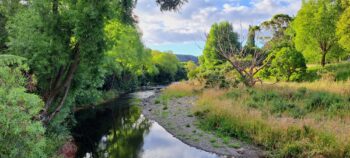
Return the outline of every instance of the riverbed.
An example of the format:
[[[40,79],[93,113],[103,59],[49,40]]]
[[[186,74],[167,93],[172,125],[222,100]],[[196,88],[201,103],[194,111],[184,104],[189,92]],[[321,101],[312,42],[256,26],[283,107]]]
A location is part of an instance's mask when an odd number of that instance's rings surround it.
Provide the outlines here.
[[[139,106],[141,102],[139,101],[154,96],[155,90],[148,90],[150,91],[145,91],[124,95],[112,101],[91,109],[87,109],[79,111],[75,115],[77,123],[72,132],[76,143],[78,147],[77,157],[80,158],[160,158],[216,158],[227,157],[225,156],[216,154],[199,149],[189,145],[176,138],[158,123],[154,120],[146,118],[142,113],[142,107]]]

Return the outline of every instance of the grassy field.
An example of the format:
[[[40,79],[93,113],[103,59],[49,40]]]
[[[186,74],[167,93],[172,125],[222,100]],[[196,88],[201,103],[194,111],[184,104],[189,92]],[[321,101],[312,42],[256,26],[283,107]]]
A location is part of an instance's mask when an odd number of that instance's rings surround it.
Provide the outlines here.
[[[238,138],[259,146],[269,151],[271,157],[350,157],[350,81],[344,81],[338,82],[321,80],[316,82],[294,83],[280,83],[271,85],[267,84],[259,85],[253,88],[240,87],[228,90],[216,89],[203,89],[202,87],[189,82],[177,83],[167,88],[162,95],[165,100],[178,97],[196,95],[198,98],[196,105],[192,110],[193,114],[202,119],[201,127],[209,131],[214,131],[221,135]]]
[[[327,67],[323,68],[319,65],[308,65],[308,75],[306,76],[306,80],[311,81],[321,80],[340,81],[345,81],[350,79],[350,62],[342,62],[344,63],[330,64],[326,65],[326,66]]]

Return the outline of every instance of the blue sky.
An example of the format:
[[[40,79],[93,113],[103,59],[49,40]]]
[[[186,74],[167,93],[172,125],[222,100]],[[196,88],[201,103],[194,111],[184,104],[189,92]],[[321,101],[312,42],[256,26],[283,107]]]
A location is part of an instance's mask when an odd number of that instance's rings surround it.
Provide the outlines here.
[[[139,22],[139,27],[143,35],[143,41],[147,47],[163,51],[172,51],[177,54],[189,54],[198,56],[202,54],[202,50],[204,46],[206,33],[209,31],[210,27],[213,23],[223,21],[225,20],[231,22],[235,29],[241,36],[241,40],[244,41],[249,25],[256,25],[270,18],[275,14],[284,13],[294,16],[301,6],[301,0],[189,0],[189,2],[183,6],[181,10],[177,12],[160,12],[154,0],[139,0],[135,12]]]

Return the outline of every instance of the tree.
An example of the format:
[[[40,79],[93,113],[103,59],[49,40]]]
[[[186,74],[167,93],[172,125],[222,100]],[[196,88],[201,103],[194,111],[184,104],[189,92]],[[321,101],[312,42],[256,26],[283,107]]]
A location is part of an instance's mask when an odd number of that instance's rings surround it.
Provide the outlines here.
[[[350,7],[348,7],[342,14],[339,21],[338,20],[337,27],[337,34],[339,38],[339,43],[341,46],[349,51],[350,51]]]
[[[301,53],[296,50],[292,48],[286,47],[287,48],[283,48],[274,55],[274,59],[271,61],[271,65],[269,69],[270,69],[272,76],[276,77],[277,80],[294,81],[301,81],[303,76],[306,72],[306,63],[304,57]]]
[[[162,11],[175,10],[179,9],[179,7],[180,7],[189,0],[156,0],[157,4],[161,5],[160,6],[160,8]]]
[[[177,73],[180,69],[180,62],[175,55],[170,52],[162,52],[154,50],[152,52],[152,60],[159,72],[158,75],[155,76],[155,82],[160,83],[166,83],[174,81]]]
[[[230,40],[232,32],[234,32],[232,26],[228,27],[224,27],[218,30],[216,41],[217,43],[217,54],[226,61],[230,63],[230,64],[239,74],[243,82],[246,86],[251,87],[261,80],[255,77],[256,74],[266,66],[268,62],[264,62],[266,58],[267,53],[261,49],[256,49],[248,55],[245,47],[242,48],[238,42],[234,43]],[[236,38],[236,42],[238,40],[237,33],[234,33]]]
[[[200,58],[200,66],[204,69],[215,69],[215,67],[225,62],[224,58],[219,54],[220,49],[219,38],[221,30],[230,30],[223,40],[227,40],[228,41],[226,42],[235,47],[240,47],[240,43],[238,41],[238,34],[235,32],[233,32],[233,28],[231,24],[229,22],[225,21],[225,22],[216,23],[212,25],[209,34],[208,34],[204,50],[203,49],[203,54]],[[230,49],[227,47],[231,47],[229,45],[225,45],[223,49]]]
[[[276,39],[283,38],[284,34],[285,36],[285,31],[289,26],[289,25],[293,20],[293,18],[286,14],[275,14],[270,20],[266,21],[264,21],[261,25],[261,27],[265,28],[272,31],[273,36],[272,39]]]
[[[198,72],[198,67],[193,61],[189,61],[185,63],[185,68],[187,72],[187,75],[188,79],[195,79]]]
[[[258,26],[249,26],[248,35],[246,46],[247,47],[251,48],[255,48],[256,46],[256,32],[260,30],[260,27]]]
[[[6,50],[7,48],[6,42],[7,42],[8,33],[6,29],[6,25],[10,17],[14,16],[19,10],[23,8],[23,3],[21,3],[21,0],[1,0],[0,3],[0,53]],[[22,2],[24,2],[23,0]]]
[[[108,72],[107,82],[109,82],[105,84],[109,84],[109,88],[115,88],[119,90],[132,90],[136,88],[142,84],[147,84],[148,79],[157,74],[158,70],[157,69],[152,61],[152,57],[151,50],[145,49],[143,44],[141,40],[140,33],[136,30],[135,26],[126,24],[116,19],[115,19],[108,22],[105,27],[106,40],[107,46],[106,59],[105,66]]]
[[[107,21],[113,19],[118,19],[129,24],[134,22],[131,16],[136,0],[92,0],[88,1],[80,0],[70,1],[48,0],[32,0],[25,11],[19,13],[10,21],[9,28],[10,43],[9,41],[10,52],[28,58],[32,74],[38,77],[38,92],[44,99],[45,103],[45,107],[42,114],[43,121],[49,123],[58,113],[62,113],[57,122],[58,125],[65,119],[73,105],[83,105],[97,99],[100,95],[98,89],[102,86],[105,73],[103,70],[102,64],[106,47],[104,29]],[[186,1],[168,1],[160,0],[158,2],[162,10],[172,10],[176,9]]]
[[[324,66],[326,65],[326,58],[331,49],[337,45],[336,28],[336,24],[339,14],[336,3],[331,0],[309,0],[307,1],[303,1],[302,8],[298,13],[293,23],[293,26],[296,32],[295,42],[296,48],[304,53],[314,51],[321,54],[321,65]]]
[[[271,33],[271,36],[266,37],[268,41],[267,42],[264,46],[264,49],[269,50],[280,49],[280,47],[285,47],[286,43],[288,45],[292,45],[292,39],[294,35],[289,33],[293,30],[290,26],[290,24],[293,20],[293,18],[288,15],[284,14],[275,14],[270,20],[266,21],[263,22],[260,27]]]

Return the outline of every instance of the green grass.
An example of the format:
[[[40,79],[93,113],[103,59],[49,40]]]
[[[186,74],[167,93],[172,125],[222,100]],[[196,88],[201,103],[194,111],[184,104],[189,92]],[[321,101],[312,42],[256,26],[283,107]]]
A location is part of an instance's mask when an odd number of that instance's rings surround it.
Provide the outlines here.
[[[350,135],[349,131],[350,127],[350,81],[344,82],[336,82],[327,80],[321,80],[314,82],[292,83],[280,83],[272,85],[258,85],[253,88],[249,88],[241,87],[227,90],[213,89],[206,89],[197,94],[197,101],[191,112],[199,121],[197,126],[208,132],[212,132],[222,139],[224,143],[233,148],[240,148],[240,144],[230,144],[230,138],[237,138],[248,143],[254,144],[269,152],[269,157],[331,157],[337,158],[350,157]],[[215,139],[209,140],[213,146],[218,144]],[[343,68],[336,67],[339,70]],[[185,84],[179,87],[185,87]],[[171,90],[176,91],[176,88]]]
[[[315,115],[330,116],[328,117],[336,116],[340,116],[350,112],[350,102],[349,97],[345,96],[341,96],[336,94],[322,91],[314,91],[308,90],[304,88],[300,88],[296,90],[279,90],[253,89],[234,89],[226,94],[226,98],[236,101],[240,98],[236,95],[231,94],[237,94],[244,95],[249,99],[243,104],[250,108],[258,109],[261,111],[278,116],[284,115],[295,118],[301,118],[309,114]]]
[[[229,144],[229,147],[237,149],[241,147],[242,146],[238,143],[231,143],[233,144]]]
[[[332,64],[326,65],[323,69],[321,66],[317,66],[309,67],[308,70],[308,75],[306,76],[306,80],[309,81],[313,81],[322,79],[338,81],[345,81],[350,79],[350,62],[346,62],[342,63]]]
[[[342,122],[334,122],[343,117],[350,117],[350,100],[345,96],[323,91],[314,91],[303,88],[295,89],[283,89],[276,87],[274,88],[241,88],[224,91],[213,90],[206,92],[200,97],[195,109],[195,116],[201,119],[201,128],[207,131],[214,131],[218,136],[238,138],[241,140],[264,147],[268,151],[270,151],[272,157],[332,157],[339,158],[344,157],[350,153],[350,142],[340,139],[341,135],[336,134],[337,130],[342,130]],[[330,129],[317,128],[318,127],[333,123]],[[304,123],[304,119],[313,121],[309,123]],[[285,124],[282,120],[286,120]]]

